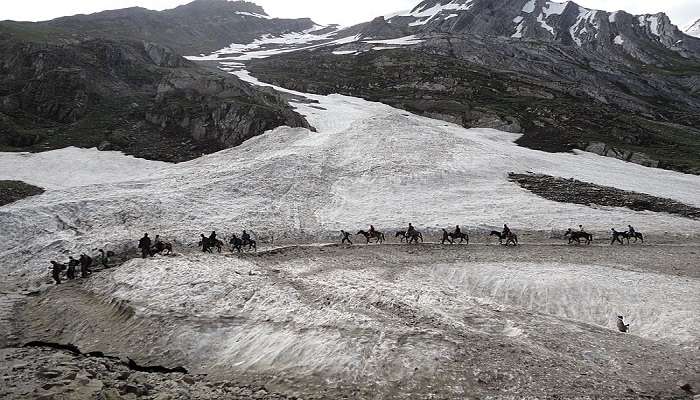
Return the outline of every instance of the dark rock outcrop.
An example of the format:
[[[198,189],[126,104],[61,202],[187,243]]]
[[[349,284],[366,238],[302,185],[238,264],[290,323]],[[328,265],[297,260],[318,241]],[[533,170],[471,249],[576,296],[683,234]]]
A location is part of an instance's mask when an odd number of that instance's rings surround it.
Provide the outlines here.
[[[59,44],[43,41],[23,40],[21,35],[9,34],[5,40],[0,40],[0,92],[0,147],[9,150],[41,150],[72,146],[120,150],[140,157],[168,161],[183,161],[239,144],[245,140],[281,125],[310,127],[304,118],[292,110],[283,99],[268,92],[258,91],[238,78],[215,69],[199,66],[183,58],[168,48],[151,42],[96,39]]]
[[[567,179],[539,174],[518,174],[512,173],[508,175],[510,180],[517,183],[522,187],[546,199],[558,202],[587,205],[594,205],[612,207],[624,207],[637,211],[646,211],[661,212],[678,215],[692,219],[700,219],[700,208],[687,205],[674,200],[645,194],[621,190],[616,188],[597,185],[572,179]]]
[[[20,200],[29,197],[38,195],[43,193],[44,189],[19,181],[12,181],[0,180],[0,207]]]

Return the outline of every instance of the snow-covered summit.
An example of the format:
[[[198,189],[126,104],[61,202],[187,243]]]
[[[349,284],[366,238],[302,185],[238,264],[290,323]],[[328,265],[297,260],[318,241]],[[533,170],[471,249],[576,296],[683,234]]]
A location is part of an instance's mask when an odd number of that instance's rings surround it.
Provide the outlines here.
[[[606,11],[585,8],[573,1],[533,0],[511,0],[494,6],[494,2],[481,0],[425,0],[409,12],[401,12],[386,18],[393,27],[404,29],[411,33],[430,33],[471,34],[506,37],[525,40],[551,41],[598,51],[626,51],[634,56],[639,53],[638,49],[654,47],[659,44],[685,55],[689,52],[700,53],[700,43],[684,44],[682,33],[664,13],[649,15],[632,15],[623,11],[611,13]],[[619,45],[622,41],[617,37],[624,38],[624,46]]]
[[[684,30],[684,32],[688,35],[700,38],[700,19],[698,19],[698,20],[691,24],[687,26]]]

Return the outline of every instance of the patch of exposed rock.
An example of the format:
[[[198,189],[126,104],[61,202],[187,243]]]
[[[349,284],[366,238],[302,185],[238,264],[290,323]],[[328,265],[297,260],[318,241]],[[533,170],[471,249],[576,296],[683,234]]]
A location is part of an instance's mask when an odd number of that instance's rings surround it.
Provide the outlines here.
[[[673,200],[630,191],[626,191],[612,187],[602,186],[573,179],[567,179],[540,174],[518,174],[512,173],[508,175],[510,180],[517,183],[522,187],[542,197],[556,202],[614,207],[625,207],[637,211],[665,212],[670,214],[674,214],[693,219],[700,219],[700,208],[693,207]]]
[[[14,181],[0,180],[0,207],[20,200],[29,197],[44,193],[44,189],[19,181]]]
[[[36,41],[17,34],[4,35],[0,28],[0,67],[0,150],[41,151],[72,146],[122,151],[142,158],[174,162],[184,161],[237,145],[248,139],[280,126],[309,127],[308,122],[275,93],[259,91],[236,77],[216,69],[196,65],[167,48],[151,42],[95,39],[64,44]]]
[[[15,399],[24,398],[47,399],[107,399],[111,400],[141,398],[159,400],[192,399],[253,399],[268,400],[293,398],[282,394],[272,393],[264,387],[226,382],[215,382],[207,380],[205,376],[191,375],[180,373],[152,373],[134,370],[116,358],[93,356],[87,356],[64,350],[30,347],[32,348],[8,348],[0,349],[0,398]]]

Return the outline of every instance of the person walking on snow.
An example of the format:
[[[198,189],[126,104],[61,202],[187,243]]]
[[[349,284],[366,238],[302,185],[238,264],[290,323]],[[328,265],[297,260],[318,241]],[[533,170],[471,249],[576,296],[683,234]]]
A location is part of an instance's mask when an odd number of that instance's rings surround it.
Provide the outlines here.
[[[80,265],[80,262],[71,256],[69,258],[68,269],[66,274],[68,279],[73,281],[76,277],[76,267]]]
[[[148,235],[147,233],[146,233],[143,238],[140,239],[138,248],[140,249],[142,254],[142,258],[147,258],[150,254],[151,244],[151,240]]]
[[[66,269],[66,266],[55,261],[51,261],[52,266],[51,269],[52,277],[55,282],[56,286],[57,285],[61,284],[60,273]]]
[[[350,239],[350,233],[343,230],[341,230],[342,238],[341,244],[343,244],[347,241],[350,245],[353,245],[352,241]]]

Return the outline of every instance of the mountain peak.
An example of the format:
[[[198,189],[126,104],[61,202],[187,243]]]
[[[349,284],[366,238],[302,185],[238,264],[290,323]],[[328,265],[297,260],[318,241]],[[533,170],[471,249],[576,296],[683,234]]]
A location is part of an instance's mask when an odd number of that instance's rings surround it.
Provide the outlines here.
[[[683,31],[688,35],[700,38],[700,18],[693,23],[687,26]]]
[[[262,7],[252,2],[241,0],[232,1],[228,0],[195,0],[187,4],[175,8],[174,11],[192,12],[193,10],[211,12],[214,10],[219,10],[222,12],[241,12],[264,16],[268,15]]]

